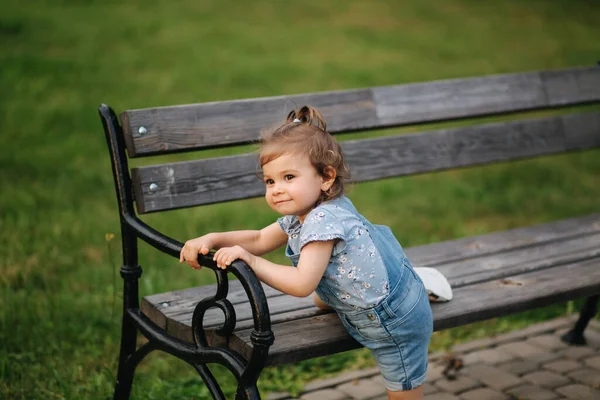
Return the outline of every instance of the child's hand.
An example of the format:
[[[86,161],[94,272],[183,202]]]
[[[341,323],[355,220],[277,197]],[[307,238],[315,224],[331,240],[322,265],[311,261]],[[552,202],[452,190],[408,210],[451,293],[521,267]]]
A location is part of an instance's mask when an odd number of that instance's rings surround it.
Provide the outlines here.
[[[213,258],[219,268],[226,269],[234,260],[240,259],[244,261],[251,266],[253,262],[254,256],[240,246],[236,246],[230,247],[225,247],[218,250],[215,254]]]
[[[212,242],[210,239],[209,234],[201,237],[194,239],[186,241],[186,242],[180,253],[180,263],[184,262],[184,261],[194,269],[201,269],[202,267],[198,262],[198,255],[200,254],[207,255],[213,246]]]

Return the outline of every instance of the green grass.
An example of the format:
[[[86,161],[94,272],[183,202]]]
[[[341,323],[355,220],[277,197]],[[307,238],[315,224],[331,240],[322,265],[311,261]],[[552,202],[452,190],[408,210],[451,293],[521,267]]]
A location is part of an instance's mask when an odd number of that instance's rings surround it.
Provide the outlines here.
[[[408,1],[252,2],[216,1],[145,2],[5,0],[0,21],[0,399],[110,399],[119,347],[121,282],[118,273],[120,263],[119,226],[109,161],[96,107],[104,101],[118,112],[133,108],[362,87],[449,78],[595,64],[600,57],[600,18],[595,1]],[[405,247],[597,212],[600,193],[600,151],[589,152],[363,184],[351,188],[350,195],[366,217],[390,224]],[[147,216],[145,220],[180,240],[211,230],[262,227],[276,217],[259,199]],[[207,393],[189,366],[157,353],[141,364],[135,381],[133,398],[207,398]],[[356,368],[374,364],[367,352],[360,350],[264,371],[260,382],[264,391],[299,390],[304,382],[347,368]],[[142,245],[140,263],[145,268],[140,291],[147,294],[211,282],[210,271],[194,272]],[[509,330],[571,311],[568,305],[556,306],[435,334],[432,349],[441,350],[457,342]],[[231,396],[234,381],[229,375],[226,391]],[[107,243],[106,233],[118,235]]]

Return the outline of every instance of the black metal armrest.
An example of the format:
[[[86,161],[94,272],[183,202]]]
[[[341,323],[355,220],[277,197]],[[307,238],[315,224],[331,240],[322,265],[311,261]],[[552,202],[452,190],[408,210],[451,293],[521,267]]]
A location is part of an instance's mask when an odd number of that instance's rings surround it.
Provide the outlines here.
[[[216,272],[218,283],[218,290],[215,298],[225,297],[227,293],[227,287],[221,283],[227,281],[225,274],[229,272],[238,278],[247,294],[251,303],[255,328],[257,332],[265,332],[270,331],[271,327],[268,306],[262,285],[251,268],[243,260],[238,260],[234,262],[225,270],[218,268],[215,261],[209,256],[199,255],[198,262],[204,267],[208,267]],[[126,216],[125,220],[128,226],[135,232],[138,237],[157,249],[174,257],[178,258],[183,247],[182,243],[159,232],[137,218],[130,216]]]

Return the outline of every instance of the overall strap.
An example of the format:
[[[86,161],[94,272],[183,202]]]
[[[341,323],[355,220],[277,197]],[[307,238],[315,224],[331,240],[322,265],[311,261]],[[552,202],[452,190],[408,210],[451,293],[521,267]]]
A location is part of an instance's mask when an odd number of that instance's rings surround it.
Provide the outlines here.
[[[401,279],[405,265],[410,265],[402,247],[389,227],[384,225],[374,225],[358,212],[352,203],[346,196],[340,198],[343,207],[352,212],[359,217],[367,229],[379,252],[382,258],[388,274],[388,279],[391,287]]]

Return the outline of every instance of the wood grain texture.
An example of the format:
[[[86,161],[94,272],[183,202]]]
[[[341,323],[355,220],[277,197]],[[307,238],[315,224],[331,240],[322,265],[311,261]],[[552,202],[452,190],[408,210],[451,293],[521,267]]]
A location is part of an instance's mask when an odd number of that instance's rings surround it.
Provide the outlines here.
[[[596,259],[556,267],[552,270],[544,270],[526,274],[508,276],[502,281],[498,280],[467,286],[455,291],[453,300],[447,303],[432,304],[434,319],[434,331],[442,330],[496,317],[504,316],[521,311],[588,296],[600,293],[600,259]],[[273,327],[276,339],[269,353],[268,365],[282,364],[327,355],[360,347],[344,330],[336,314],[330,314],[329,320],[322,316],[288,322]],[[236,340],[231,342],[245,357],[249,355],[250,346],[248,340],[251,330],[236,332]],[[565,279],[566,275],[574,279]],[[304,333],[308,331],[310,335]]]
[[[497,274],[518,273],[552,264],[558,264],[565,260],[577,260],[596,256],[600,248],[600,213],[587,216],[496,232],[483,235],[419,246],[406,249],[406,253],[415,267],[435,267],[444,273],[454,287],[475,283],[483,280],[498,278]],[[142,309],[148,314],[157,313],[172,320],[190,321],[194,306],[198,301],[216,293],[216,285],[208,285],[147,296],[142,299]],[[295,314],[298,308],[314,308],[311,298],[294,298],[263,284],[263,290],[271,306],[271,315],[274,320],[289,318],[278,314],[284,314],[289,303],[290,314]],[[247,304],[248,298],[239,281],[233,279],[229,284],[229,290],[227,298],[236,308],[239,324],[249,319],[249,314],[238,308],[239,304]],[[210,327],[220,324],[220,311],[207,312],[205,326]]]
[[[411,248],[406,251],[415,266],[434,266],[446,275],[454,288],[454,298],[450,303],[434,305],[435,329],[443,329],[590,294],[600,292],[600,213],[588,216]],[[276,335],[276,341],[270,352],[269,364],[286,363],[359,347],[343,330],[335,315],[314,308],[311,298],[293,298],[265,285],[265,293],[268,299],[273,329]],[[191,340],[191,315],[198,300],[214,293],[215,285],[148,296],[142,300],[142,310],[158,324],[175,336],[185,340]],[[228,299],[234,304],[238,320],[235,335],[229,339],[229,346],[247,355],[251,348],[249,337],[252,326],[250,308],[245,294],[237,281],[231,281]],[[216,337],[214,331],[222,322],[223,318],[219,310],[208,310],[204,321],[210,343],[221,343],[226,339]],[[312,330],[320,335],[305,335]],[[570,277],[586,273],[580,279]]]
[[[354,131],[368,128],[376,123],[376,113],[370,89],[353,90],[227,101],[128,111],[122,113],[121,118],[129,156],[133,157],[187,150],[242,144],[258,141],[261,131],[282,123],[290,110],[297,106],[309,104],[319,108],[333,131]],[[142,125],[148,133],[140,136],[139,129]]]
[[[206,103],[125,111],[121,116],[129,156],[133,157],[246,143],[258,140],[259,132],[281,122],[289,109],[297,105],[309,104],[319,108],[327,119],[330,133],[338,133],[480,116],[492,115],[522,111],[588,103],[600,101],[600,68],[595,66],[549,71],[499,75],[438,81],[362,89]],[[143,126],[147,134],[141,135],[138,129]]]
[[[566,239],[556,243],[552,242],[523,248],[517,248],[483,257],[477,257],[451,262],[438,268],[450,281],[454,289],[483,282],[501,279],[506,276],[536,271],[593,258],[600,257],[600,234]],[[272,324],[323,314],[320,310],[315,308],[311,298],[297,298],[286,295],[281,294],[274,296],[268,296]],[[143,310],[148,310],[150,315],[161,314],[156,320],[162,323],[162,319],[175,320],[190,327],[194,308],[198,300],[204,297],[190,297],[183,301],[172,301],[166,306],[162,304],[147,304],[143,306]],[[250,305],[245,296],[241,297],[233,296],[228,297],[234,306],[237,318],[237,329],[243,329],[250,328],[253,324]],[[211,309],[205,314],[204,325],[207,329],[221,326],[223,321],[223,314],[218,309]],[[150,303],[152,299],[143,299]]]
[[[504,122],[411,134],[342,142],[342,147],[351,171],[353,182],[357,182],[457,168],[600,147],[600,112],[588,112],[543,118]],[[264,185],[258,177],[258,163],[256,153],[243,155],[165,164],[131,169],[138,213],[144,213],[260,196],[264,195]],[[157,191],[150,191],[151,184],[157,184]]]

